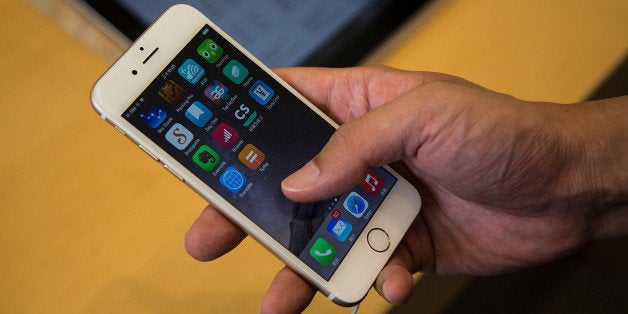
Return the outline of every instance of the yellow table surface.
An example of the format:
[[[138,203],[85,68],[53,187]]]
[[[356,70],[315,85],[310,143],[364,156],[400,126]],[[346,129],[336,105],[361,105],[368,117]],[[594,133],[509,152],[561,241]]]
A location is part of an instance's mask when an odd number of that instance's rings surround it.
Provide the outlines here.
[[[0,161],[0,246],[0,313],[218,313],[255,312],[269,282],[282,264],[249,238],[232,253],[214,263],[199,263],[187,256],[182,247],[182,236],[205,204],[203,200],[100,119],[91,109],[89,95],[91,85],[108,66],[108,61],[62,30],[57,24],[26,1],[2,1],[0,5],[0,109],[1,156]],[[523,98],[564,102],[578,101],[590,93],[628,51],[628,2],[604,0],[572,1],[454,0],[445,2],[432,14],[408,25],[389,50],[379,55],[379,62],[406,69],[434,70],[459,75],[493,89]],[[387,304],[372,291],[361,306],[361,313],[377,313],[388,309]],[[351,312],[334,305],[318,294],[309,312]]]

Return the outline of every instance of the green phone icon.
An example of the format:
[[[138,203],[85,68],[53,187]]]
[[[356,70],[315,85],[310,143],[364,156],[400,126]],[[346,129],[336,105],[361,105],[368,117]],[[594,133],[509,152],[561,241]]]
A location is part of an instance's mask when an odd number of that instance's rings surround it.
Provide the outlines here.
[[[197,50],[198,54],[204,58],[204,59],[210,63],[214,63],[221,57],[223,53],[223,49],[212,40],[210,39],[206,39],[198,46]]]
[[[310,255],[316,260],[324,266],[326,266],[330,264],[335,256],[336,252],[335,248],[329,243],[322,238],[318,238],[310,250]]]

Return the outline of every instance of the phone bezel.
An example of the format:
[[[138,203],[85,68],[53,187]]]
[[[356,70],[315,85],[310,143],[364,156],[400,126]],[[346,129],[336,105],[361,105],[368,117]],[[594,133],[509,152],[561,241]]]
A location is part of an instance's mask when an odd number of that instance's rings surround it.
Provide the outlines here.
[[[329,280],[324,279],[218,194],[210,188],[122,117],[122,113],[168,64],[200,29],[207,24],[211,27],[314,111],[337,129],[337,124],[253,56],[201,13],[188,5],[175,5],[160,16],[97,82],[92,89],[92,104],[101,117],[110,123],[185,181],[188,185],[289,266],[313,284],[331,300],[342,305],[351,305],[357,303],[366,295],[377,275],[388,259],[417,214],[421,203],[419,195],[411,185],[388,167],[387,170],[397,177],[398,181],[390,192]],[[367,240],[368,231],[374,228],[384,229],[390,237],[391,248],[383,253],[376,252],[369,247]],[[158,53],[154,53],[148,62],[142,63],[145,58],[158,47]],[[134,69],[137,73],[131,74]]]

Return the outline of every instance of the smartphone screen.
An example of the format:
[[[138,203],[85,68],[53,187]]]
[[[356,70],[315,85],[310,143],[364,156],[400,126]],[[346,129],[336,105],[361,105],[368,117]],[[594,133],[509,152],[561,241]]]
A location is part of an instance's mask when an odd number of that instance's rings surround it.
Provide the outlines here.
[[[336,129],[210,27],[205,25],[123,113],[123,117],[191,172],[326,280],[330,278],[397,180],[394,176],[382,168],[372,168],[359,184],[345,194],[323,201],[305,204],[292,202],[283,195],[280,187],[281,181],[313,158],[324,146]]]

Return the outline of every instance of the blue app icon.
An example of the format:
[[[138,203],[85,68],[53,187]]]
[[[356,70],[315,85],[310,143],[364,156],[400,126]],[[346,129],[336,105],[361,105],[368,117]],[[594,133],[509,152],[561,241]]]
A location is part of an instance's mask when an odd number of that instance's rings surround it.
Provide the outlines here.
[[[273,89],[263,82],[258,79],[252,86],[249,90],[249,95],[254,99],[260,104],[264,106],[268,104],[272,97],[273,97],[274,93]]]
[[[197,83],[204,75],[205,71],[201,66],[191,59],[187,59],[178,69],[178,73],[189,82],[193,84]]]
[[[347,221],[340,217],[337,219],[332,219],[327,226],[327,230],[335,237],[341,241],[345,241],[351,233],[352,229],[352,225]]]
[[[230,165],[223,173],[219,178],[219,182],[232,193],[237,193],[243,188],[246,183],[247,179],[242,172],[241,172],[234,167]]]
[[[368,202],[356,192],[351,192],[344,202],[344,208],[357,218],[360,218],[365,212],[368,207]]]
[[[185,116],[198,127],[204,127],[208,123],[212,116],[212,111],[210,110],[199,101],[195,101],[185,112]]]
[[[164,121],[167,116],[166,112],[162,109],[156,106],[153,106],[148,110],[144,112],[139,114],[140,119],[144,121],[148,126],[152,128],[156,128]]]

